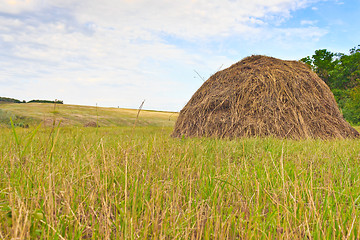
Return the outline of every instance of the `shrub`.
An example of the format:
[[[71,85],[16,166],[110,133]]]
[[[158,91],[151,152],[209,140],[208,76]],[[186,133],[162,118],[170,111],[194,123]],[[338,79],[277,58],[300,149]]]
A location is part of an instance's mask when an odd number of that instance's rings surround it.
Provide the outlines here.
[[[7,111],[0,109],[0,125],[11,127],[11,123],[10,118],[11,118],[15,127],[18,127],[27,128],[31,125],[33,124],[37,124],[39,121],[29,117],[22,116],[18,116],[8,111]]]

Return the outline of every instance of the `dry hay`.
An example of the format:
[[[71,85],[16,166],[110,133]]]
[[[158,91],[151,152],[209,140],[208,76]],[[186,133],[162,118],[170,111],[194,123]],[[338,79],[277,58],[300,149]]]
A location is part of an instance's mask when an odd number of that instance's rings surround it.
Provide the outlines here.
[[[84,127],[100,127],[100,126],[97,122],[93,121],[90,121],[86,123],[85,122]]]
[[[333,95],[328,86],[313,72],[303,63],[296,61],[286,61],[270,57],[256,55],[248,57],[226,69],[218,72],[209,78],[197,91],[179,114],[172,136],[177,137],[186,136],[184,137],[216,136],[220,137],[269,136],[298,139],[309,138],[352,138],[359,137],[359,133],[346,122],[338,108]]]

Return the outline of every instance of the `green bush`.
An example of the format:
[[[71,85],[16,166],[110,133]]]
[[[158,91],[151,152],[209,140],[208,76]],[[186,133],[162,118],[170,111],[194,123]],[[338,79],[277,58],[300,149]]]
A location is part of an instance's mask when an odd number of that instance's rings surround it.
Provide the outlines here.
[[[8,111],[7,111],[0,109],[0,125],[11,127],[11,120],[9,119],[12,119],[14,126],[17,127],[27,128],[31,125],[39,123],[38,122],[38,121],[32,118],[23,116],[18,116]]]
[[[10,118],[15,119],[16,117],[15,115],[10,112],[2,110],[1,108],[0,111],[0,123],[7,125],[8,125],[12,124],[10,122]]]

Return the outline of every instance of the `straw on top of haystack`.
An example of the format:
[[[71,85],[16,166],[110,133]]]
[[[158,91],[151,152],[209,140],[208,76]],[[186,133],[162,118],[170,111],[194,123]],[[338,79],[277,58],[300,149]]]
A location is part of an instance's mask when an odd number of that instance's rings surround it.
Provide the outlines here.
[[[218,72],[209,78],[197,91],[179,114],[172,136],[176,137],[209,136],[228,137],[257,136],[270,136],[285,137],[297,139],[308,138],[349,138],[359,137],[359,133],[346,122],[338,108],[333,95],[328,86],[305,64],[297,61],[287,61],[265,56],[256,55],[246,58],[226,69]]]

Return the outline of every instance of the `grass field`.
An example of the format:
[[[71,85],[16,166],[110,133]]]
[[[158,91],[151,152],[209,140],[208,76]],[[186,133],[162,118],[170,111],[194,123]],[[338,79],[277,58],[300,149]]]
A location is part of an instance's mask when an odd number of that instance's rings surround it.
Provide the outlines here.
[[[61,127],[0,128],[0,239],[240,239],[360,239],[360,140],[308,140],[298,141],[269,138],[248,138],[233,140],[223,140],[207,138],[197,139],[174,139],[169,136],[173,127],[153,126],[85,128],[77,125]]]
[[[60,104],[55,105],[47,103],[28,103],[24,104],[0,104],[0,126],[2,117],[7,118],[12,117],[16,125],[22,126],[26,124],[31,125],[36,125],[41,122],[47,126],[52,126],[54,121],[52,120],[56,119],[56,124],[60,121],[62,126],[82,126],[90,122],[95,122],[102,127],[107,126],[132,126],[137,116],[138,110],[118,108],[109,108],[85,106]],[[173,126],[178,114],[179,113],[142,110],[142,111],[137,123],[138,126]],[[10,125],[10,121],[3,121],[2,125]]]

